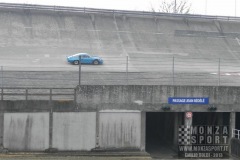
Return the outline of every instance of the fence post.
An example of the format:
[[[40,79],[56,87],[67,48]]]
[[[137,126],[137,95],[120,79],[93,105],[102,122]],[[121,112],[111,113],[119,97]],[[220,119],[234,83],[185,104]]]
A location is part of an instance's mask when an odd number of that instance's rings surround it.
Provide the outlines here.
[[[128,84],[128,56],[126,56],[126,76],[127,86]]]
[[[175,72],[174,74],[174,66],[175,68],[174,64],[175,66],[174,62],[175,64],[174,55],[173,57],[172,61],[173,59],[172,68],[172,85],[174,85],[174,80],[175,82],[174,76]]]
[[[218,86],[220,86],[220,59],[219,57],[218,70]]]
[[[26,89],[25,92],[25,97],[26,95],[25,99],[27,102],[28,98],[28,89]]]
[[[81,84],[81,56],[79,56],[79,87]]]
[[[50,88],[50,103],[52,100],[52,88]]]

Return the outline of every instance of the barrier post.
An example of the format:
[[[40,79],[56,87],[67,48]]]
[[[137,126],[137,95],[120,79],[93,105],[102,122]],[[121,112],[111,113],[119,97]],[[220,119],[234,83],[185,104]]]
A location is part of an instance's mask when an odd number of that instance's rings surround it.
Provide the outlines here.
[[[26,89],[25,92],[25,99],[27,102],[28,98],[28,89]]]
[[[52,100],[52,88],[50,88],[50,103]]]

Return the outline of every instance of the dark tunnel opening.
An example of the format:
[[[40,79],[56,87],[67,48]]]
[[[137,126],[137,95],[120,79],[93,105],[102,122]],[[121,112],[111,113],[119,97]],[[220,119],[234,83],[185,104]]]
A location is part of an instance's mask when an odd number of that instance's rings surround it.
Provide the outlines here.
[[[165,157],[163,156],[172,155],[177,155],[176,150],[174,152],[174,144],[176,140],[177,142],[176,132],[175,128],[179,125],[183,124],[183,113],[163,112],[147,112],[146,115],[146,151],[151,154],[152,157],[171,158],[173,157]]]
[[[230,123],[230,113],[224,112],[194,112],[193,114],[193,118],[192,125],[229,125]]]
[[[185,117],[185,113],[183,112],[147,112],[146,115],[146,151],[154,158],[167,158],[171,159],[173,158],[177,158],[178,154],[177,145],[178,147],[178,126],[183,125],[184,125]],[[197,126],[208,125],[212,126],[216,125],[220,126],[225,125],[229,125],[230,123],[230,113],[218,112],[194,112],[193,114],[192,121],[192,125],[199,125]],[[239,119],[239,114],[235,117]]]
[[[236,124],[235,128],[238,130],[240,130],[240,123],[236,123],[239,122],[240,122],[240,112],[236,112],[236,122],[235,120]]]

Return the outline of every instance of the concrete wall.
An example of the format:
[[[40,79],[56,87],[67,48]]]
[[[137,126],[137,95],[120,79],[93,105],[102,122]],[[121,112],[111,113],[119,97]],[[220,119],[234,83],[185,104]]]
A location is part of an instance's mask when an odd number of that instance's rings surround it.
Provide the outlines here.
[[[0,138],[0,146],[2,146],[10,151],[43,151],[51,148],[55,148],[60,151],[90,151],[97,148],[104,149],[124,149],[145,150],[145,119],[143,119],[145,115],[139,111],[129,110],[104,110],[99,112],[76,111],[72,112],[34,112],[2,113],[3,116],[0,117],[0,131],[1,129]]]
[[[236,111],[240,111],[240,101],[239,97],[240,93],[240,87],[208,86],[171,86],[149,85],[127,85],[117,85],[111,86],[107,85],[103,86],[86,86],[80,86],[78,93],[77,100],[78,105],[84,108],[94,108],[99,107],[103,109],[115,109],[119,108],[126,109],[133,109],[145,111],[161,111],[161,107],[166,105],[171,106],[172,111],[184,112],[190,110],[198,112],[206,111],[210,104],[211,105],[215,105],[218,107],[217,111],[223,112]],[[209,105],[171,105],[168,104],[168,97],[209,97],[209,101]]]
[[[4,129],[3,142],[4,147],[10,149],[8,150],[21,151],[41,151],[47,149],[49,146],[49,113],[4,113]]]
[[[232,138],[231,141],[231,155],[235,157],[237,159],[238,158],[239,160],[240,156],[240,140],[235,138]]]
[[[99,140],[100,148],[108,148],[112,149],[116,148],[121,149],[131,148],[140,149],[141,143],[141,112],[137,111],[129,111],[119,110],[113,111],[115,110],[108,110],[110,111],[104,110],[106,111],[100,111],[99,116]]]
[[[208,19],[194,19],[182,17],[146,16],[135,16],[112,14],[92,14],[86,13],[52,12],[30,10],[27,12],[23,10],[5,9],[0,9],[0,46],[3,55],[10,55],[15,52],[20,53],[19,57],[31,56],[48,54],[55,57],[60,60],[67,54],[73,53],[81,51],[97,54],[104,56],[114,56],[128,55],[132,57],[149,55],[153,57],[157,55],[166,56],[177,56],[216,57],[239,58],[239,45],[235,38],[239,38],[239,30],[240,23],[236,21],[230,22],[220,21]],[[59,57],[55,56],[57,52]]]
[[[57,148],[59,150],[88,150],[88,151],[94,148],[95,148],[96,142],[96,112],[74,112],[64,113],[60,112],[62,113],[53,113],[53,148]]]

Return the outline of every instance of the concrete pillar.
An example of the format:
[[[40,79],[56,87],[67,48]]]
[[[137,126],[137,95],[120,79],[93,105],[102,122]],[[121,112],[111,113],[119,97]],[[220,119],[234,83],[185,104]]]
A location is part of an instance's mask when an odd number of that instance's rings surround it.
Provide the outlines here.
[[[3,143],[4,128],[4,113],[2,109],[0,109],[0,153],[7,153],[8,151],[8,149],[4,148]]]
[[[230,118],[229,129],[230,135],[229,133],[230,139],[233,135],[232,134],[232,129],[235,129],[236,125],[236,112],[231,112],[230,114]]]
[[[233,136],[232,132],[233,128],[234,130],[236,126],[236,112],[230,112],[230,116],[229,129],[229,133],[230,131],[229,136],[229,155],[231,155],[231,144],[230,144],[232,136]]]
[[[173,139],[174,137],[174,142],[173,143],[174,147],[177,147],[178,145],[178,133],[179,121],[180,123],[179,119],[180,115],[179,117],[179,113],[175,112],[177,113],[174,113],[174,135]]]
[[[141,112],[141,142],[140,146],[141,144],[140,149],[141,151],[145,151],[146,145],[146,112]]]
[[[99,144],[99,110],[97,110],[96,113],[96,146],[94,147],[99,148],[100,147]]]
[[[52,148],[52,144],[53,132],[53,112],[52,107],[49,113],[49,148]]]
[[[53,109],[52,98],[49,102],[49,108],[50,106],[49,115],[49,148],[45,151],[48,152],[56,152],[57,150],[57,149],[52,147],[53,145],[52,141],[53,143]]]

